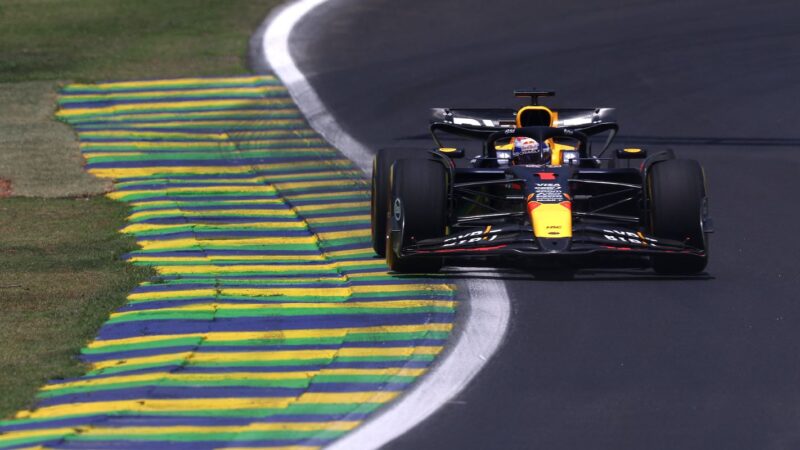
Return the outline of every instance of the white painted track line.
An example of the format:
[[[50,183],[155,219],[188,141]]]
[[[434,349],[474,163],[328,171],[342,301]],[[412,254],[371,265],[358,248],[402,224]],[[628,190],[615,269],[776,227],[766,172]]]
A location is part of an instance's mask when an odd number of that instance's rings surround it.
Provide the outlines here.
[[[371,173],[373,154],[364,146],[344,131],[330,114],[292,58],[289,47],[289,37],[294,26],[308,13],[328,0],[303,0],[289,3],[275,14],[271,15],[267,20],[268,24],[261,27],[263,58],[287,88],[291,96],[312,127],[330,143],[341,151],[369,176]]]
[[[458,284],[460,301],[459,312],[462,316],[453,341],[445,353],[437,359],[436,365],[398,400],[379,411],[365,423],[329,446],[330,450],[377,449],[419,424],[460,393],[487,363],[499,347],[507,331],[510,318],[510,302],[504,281],[491,278],[495,271],[483,270],[479,272],[469,271],[473,275],[483,275],[485,279],[466,279]],[[253,39],[252,47],[261,50],[252,55],[254,66],[264,69],[269,68],[280,78],[312,127],[369,175],[373,156],[367,148],[344,131],[326,108],[291,56],[289,41],[291,31],[304,16],[328,0],[300,0],[288,3],[268,17]],[[460,269],[451,269],[456,275]]]
[[[499,347],[507,330],[510,317],[510,304],[504,283],[500,280],[470,280],[465,283],[469,295],[467,316],[449,352],[442,356],[435,367],[397,401],[391,404],[366,423],[329,446],[329,450],[375,449],[380,447],[415,427],[460,393],[480,371]]]

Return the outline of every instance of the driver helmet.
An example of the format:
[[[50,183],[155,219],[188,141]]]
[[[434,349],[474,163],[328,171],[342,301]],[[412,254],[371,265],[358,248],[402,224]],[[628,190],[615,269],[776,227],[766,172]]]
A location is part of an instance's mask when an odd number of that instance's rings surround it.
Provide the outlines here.
[[[541,145],[536,140],[529,137],[515,137],[514,141],[512,157],[515,164],[530,164],[541,165],[550,163],[551,157],[551,153],[549,147],[545,144]]]

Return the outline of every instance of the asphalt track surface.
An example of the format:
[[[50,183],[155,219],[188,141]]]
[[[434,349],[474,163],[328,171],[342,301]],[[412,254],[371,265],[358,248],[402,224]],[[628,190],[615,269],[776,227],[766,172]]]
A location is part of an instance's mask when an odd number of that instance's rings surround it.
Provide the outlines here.
[[[800,449],[800,238],[796,229],[800,219],[796,194],[800,189],[800,132],[797,128],[800,70],[800,4],[795,2],[685,1],[680,2],[618,1],[598,3],[586,1],[533,2],[462,0],[457,2],[332,0],[311,13],[293,32],[292,49],[298,64],[342,127],[370,148],[423,143],[430,106],[519,106],[509,93],[515,88],[533,86],[557,90],[552,106],[616,106],[624,143],[654,149],[673,147],[680,156],[699,159],[706,169],[716,230],[706,276],[666,280],[644,270],[585,270],[568,280],[541,273],[503,271],[514,307],[510,335],[495,357],[465,392],[420,427],[391,444],[389,448],[698,449]]]

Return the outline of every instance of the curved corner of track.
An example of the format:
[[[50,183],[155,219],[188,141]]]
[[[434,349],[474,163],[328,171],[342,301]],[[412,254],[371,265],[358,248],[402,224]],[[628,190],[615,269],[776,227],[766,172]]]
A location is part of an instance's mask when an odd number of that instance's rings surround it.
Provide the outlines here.
[[[346,450],[354,448],[367,449],[381,447],[421,423],[461,392],[480,371],[499,347],[505,337],[511,314],[510,301],[503,281],[491,278],[491,273],[487,279],[469,279],[459,283],[460,317],[454,336],[443,354],[429,372],[400,397],[362,425],[333,443],[329,448]],[[251,59],[257,69],[272,71],[280,78],[312,127],[367,174],[371,171],[372,152],[342,129],[334,117],[327,109],[294,61],[290,51],[289,41],[292,30],[310,12],[328,0],[300,0],[289,2],[267,19],[251,41]]]

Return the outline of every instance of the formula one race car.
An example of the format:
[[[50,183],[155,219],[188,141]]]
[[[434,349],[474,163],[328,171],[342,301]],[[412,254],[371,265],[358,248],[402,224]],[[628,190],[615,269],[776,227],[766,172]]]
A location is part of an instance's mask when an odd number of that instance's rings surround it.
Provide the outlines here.
[[[516,110],[484,109],[436,109],[430,128],[436,149],[385,149],[378,152],[373,162],[371,216],[373,248],[378,255],[385,256],[391,269],[398,272],[428,272],[440,269],[445,258],[468,258],[483,264],[495,264],[497,260],[513,258],[580,265],[585,260],[607,261],[609,256],[648,263],[661,274],[695,274],[703,271],[707,263],[709,226],[705,174],[697,160],[677,159],[670,150],[648,156],[646,150],[638,148],[618,149],[605,157],[618,130],[610,108],[572,109],[551,109],[538,103],[539,96],[553,96],[554,92],[528,90],[514,92],[519,97],[530,97],[531,104]],[[466,167],[456,161],[465,157],[465,148],[444,147],[441,134],[468,142],[479,142],[481,150]],[[590,146],[601,135],[608,135],[601,150],[595,156]]]

